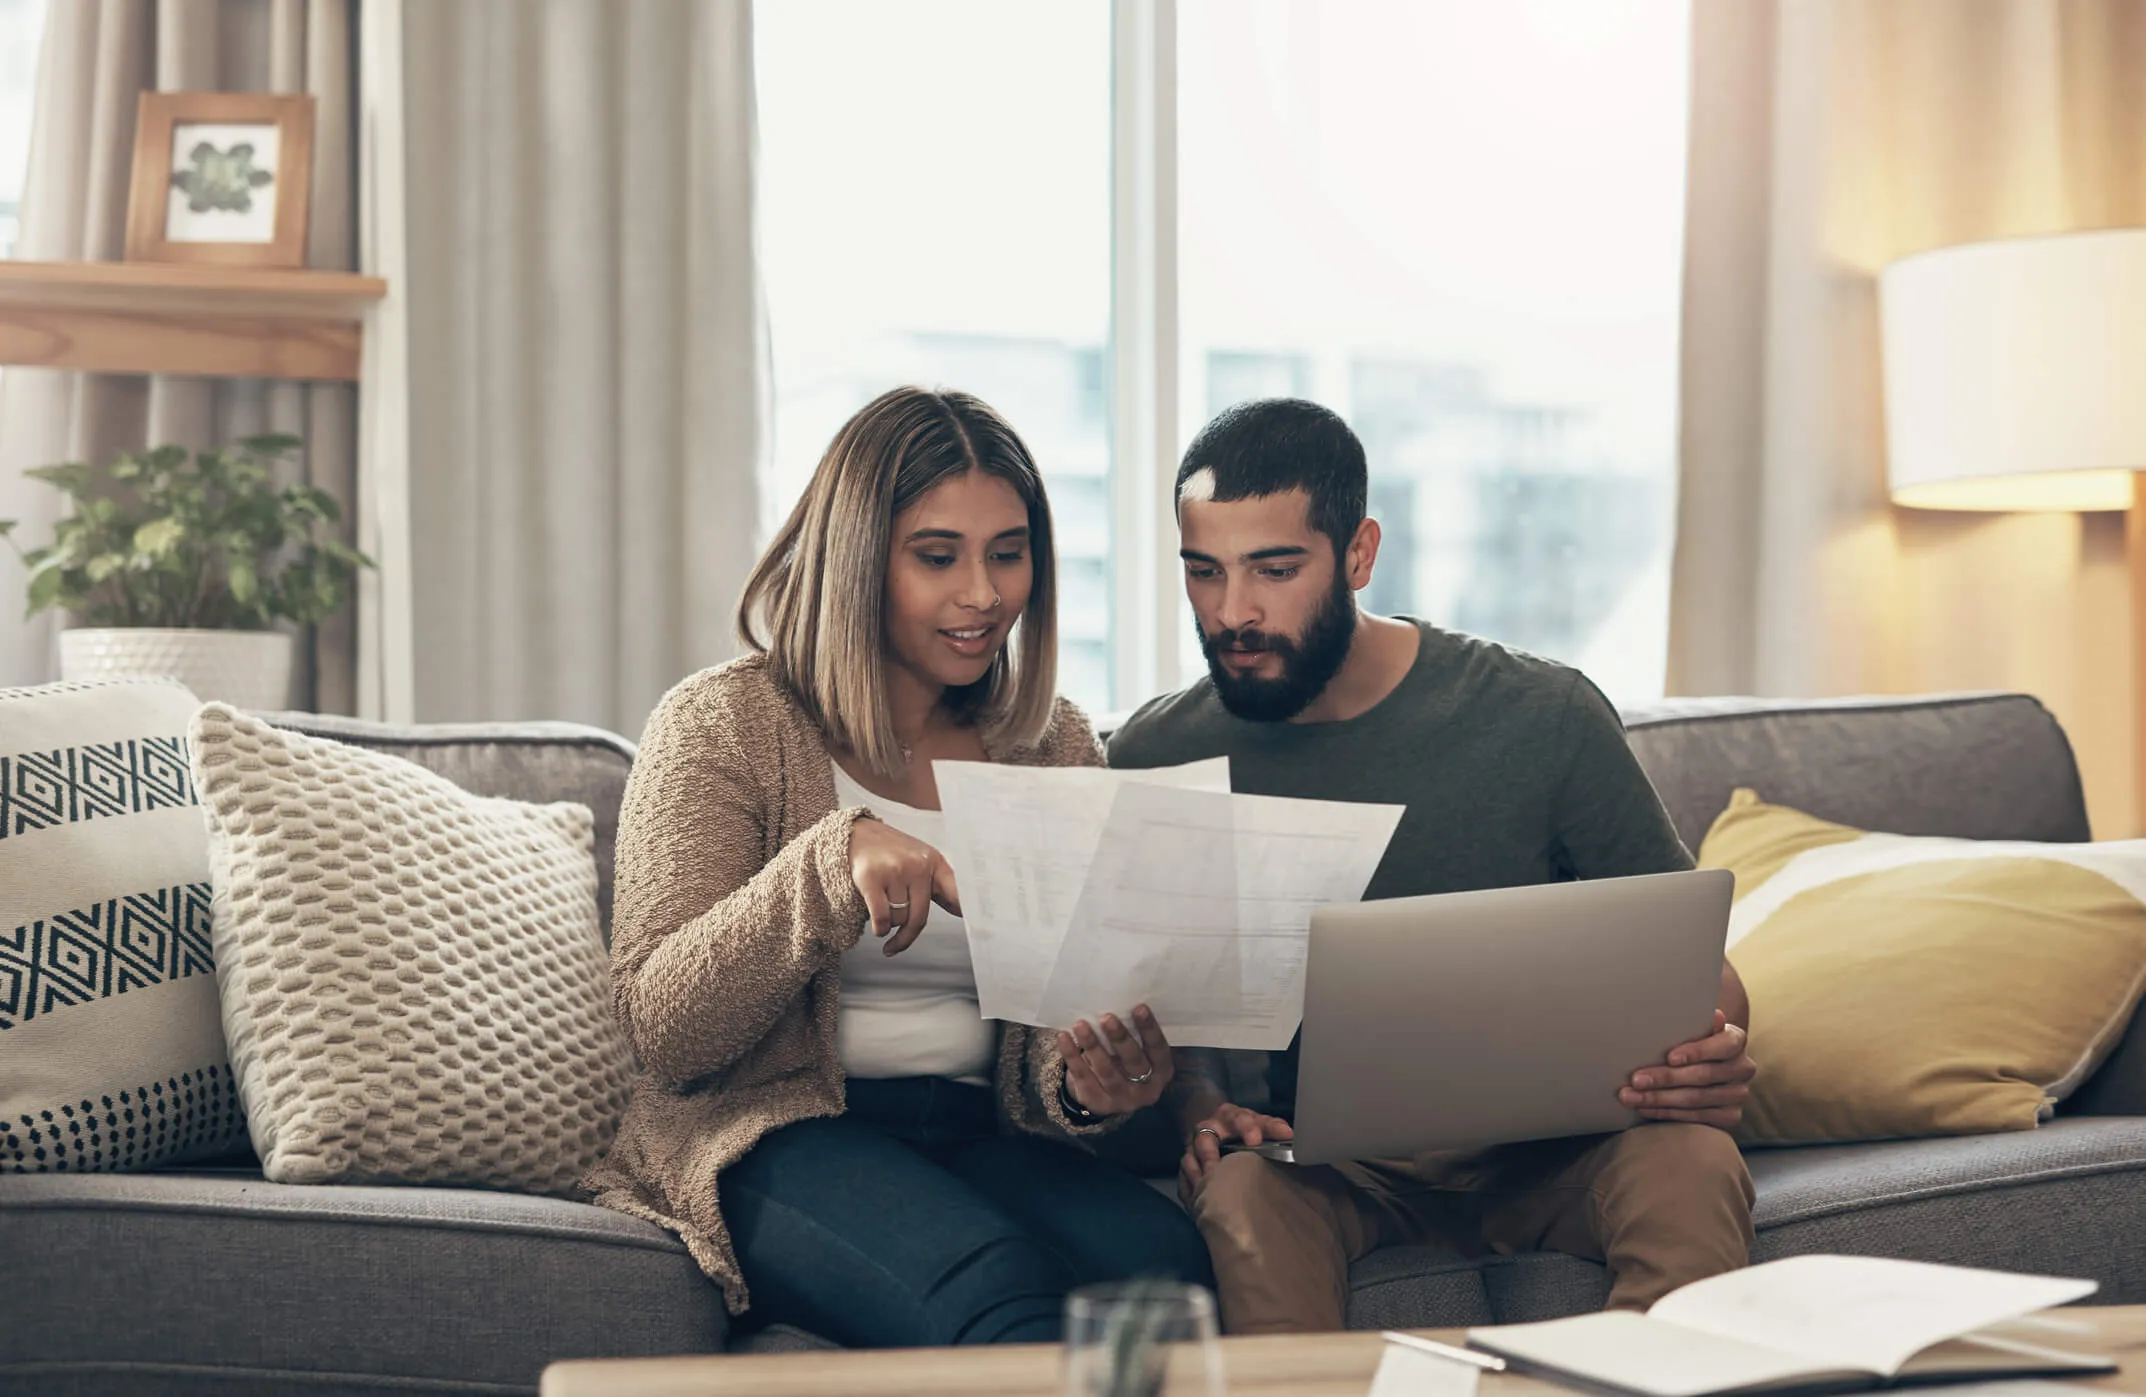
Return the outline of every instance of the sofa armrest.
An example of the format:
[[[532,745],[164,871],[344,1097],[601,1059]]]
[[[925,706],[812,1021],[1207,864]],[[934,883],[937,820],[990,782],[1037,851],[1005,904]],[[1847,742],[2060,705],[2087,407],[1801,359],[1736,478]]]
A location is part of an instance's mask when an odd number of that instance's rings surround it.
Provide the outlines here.
[[[2096,1073],[2068,1100],[2059,1107],[2059,1113],[2070,1115],[2146,1116],[2146,1016],[2135,1009],[2130,1024],[2115,1050]]]

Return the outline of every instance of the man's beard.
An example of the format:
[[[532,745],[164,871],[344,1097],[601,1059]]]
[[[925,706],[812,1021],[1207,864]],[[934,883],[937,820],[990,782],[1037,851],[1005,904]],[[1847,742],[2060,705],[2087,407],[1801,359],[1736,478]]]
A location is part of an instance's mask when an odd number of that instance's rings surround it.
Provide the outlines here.
[[[1219,696],[1227,711],[1241,719],[1257,722],[1283,722],[1295,717],[1320,696],[1347,658],[1358,618],[1353,593],[1345,574],[1337,571],[1333,590],[1309,622],[1301,640],[1254,629],[1200,633],[1201,645]],[[1221,662],[1219,651],[1238,648],[1270,651],[1281,659],[1282,674],[1272,679],[1234,673]]]

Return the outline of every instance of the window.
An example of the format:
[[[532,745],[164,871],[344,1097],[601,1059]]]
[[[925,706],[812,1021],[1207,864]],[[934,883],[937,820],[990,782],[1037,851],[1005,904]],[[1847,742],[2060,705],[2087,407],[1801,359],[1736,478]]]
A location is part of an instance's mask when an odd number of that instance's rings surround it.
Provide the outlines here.
[[[1002,410],[1044,466],[1062,536],[1063,690],[1094,711],[1124,708],[1202,671],[1169,545],[1117,536],[1154,507],[1172,459],[1113,460],[1113,441],[1140,442],[1142,415],[1167,396],[1178,449],[1219,408],[1258,395],[1310,396],[1342,412],[1365,442],[1385,543],[1367,606],[1417,615],[1581,665],[1621,702],[1659,695],[1666,647],[1689,22],[1686,0],[1175,0],[1175,55],[1153,38],[1157,0],[784,0],[756,11],[762,237],[776,388],[768,528],[789,508],[838,424],[878,390],[904,381],[966,388]],[[1138,397],[1111,361],[1113,295],[1159,304],[1151,330],[1169,362]],[[1170,123],[1133,116],[1124,94],[1144,83],[1175,120],[1173,196],[1143,203],[1140,181]],[[1131,608],[1162,638],[1136,675],[1112,636]],[[1137,206],[1161,235],[1128,235],[1124,211]]]
[[[13,255],[30,136],[36,71],[47,0],[0,0],[0,259]]]
[[[1668,0],[1442,0],[1179,0],[1180,427],[1186,441],[1213,412],[1249,397],[1296,393],[1341,411],[1365,443],[1384,545],[1365,604],[1380,613],[1406,612],[1581,665],[1621,701],[1660,695],[1666,646],[1668,554],[1672,521],[1688,10]],[[1182,664],[1200,664],[1187,627]]]
[[[775,387],[769,529],[791,508],[840,423],[878,392],[906,382],[971,391],[1002,413],[1034,452],[1051,495],[1061,565],[1061,691],[1097,711],[1110,706],[1111,485],[1105,361],[1110,309],[1110,7],[1096,0],[1012,5],[993,0],[890,4],[882,0],[784,0],[754,13],[760,142],[760,239]]]

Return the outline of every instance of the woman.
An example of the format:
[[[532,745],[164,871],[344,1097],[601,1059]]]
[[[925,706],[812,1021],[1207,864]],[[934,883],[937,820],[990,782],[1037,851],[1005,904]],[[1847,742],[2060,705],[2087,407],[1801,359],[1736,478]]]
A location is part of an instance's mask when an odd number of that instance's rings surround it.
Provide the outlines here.
[[[1207,1251],[1189,1220],[1160,1194],[1071,1144],[1156,1101],[1173,1076],[1169,1043],[1145,1008],[1054,1034],[981,1019],[953,870],[939,854],[934,759],[992,760],[1039,765],[1101,764],[1094,732],[1074,705],[1054,698],[1055,595],[1050,514],[1038,470],[1017,435],[984,404],[964,394],[895,389],[866,406],[836,435],[804,496],[746,584],[738,628],[752,655],[682,681],[651,716],[625,795],[618,841],[613,967],[616,1010],[646,1070],[609,1156],[586,1181],[600,1201],[677,1231],[736,1312],[799,1325],[851,1347],[1055,1340],[1066,1290],[1091,1281],[1160,1274],[1209,1282]]]

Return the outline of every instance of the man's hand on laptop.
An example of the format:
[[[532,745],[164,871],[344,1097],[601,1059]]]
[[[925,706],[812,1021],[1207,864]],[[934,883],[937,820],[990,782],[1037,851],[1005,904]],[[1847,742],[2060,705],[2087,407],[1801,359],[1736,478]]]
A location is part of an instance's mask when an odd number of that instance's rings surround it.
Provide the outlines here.
[[[1717,1008],[1712,1035],[1677,1046],[1667,1056],[1667,1065],[1637,1069],[1619,1093],[1620,1101],[1647,1119],[1699,1123],[1729,1130],[1738,1124],[1757,1068],[1747,1052],[1747,1033]]]
[[[1204,1185],[1207,1173],[1220,1159],[1223,1144],[1238,1143],[1255,1146],[1268,1141],[1293,1139],[1293,1129],[1288,1121],[1225,1102],[1192,1127],[1180,1165],[1179,1194],[1184,1204],[1189,1208]]]

